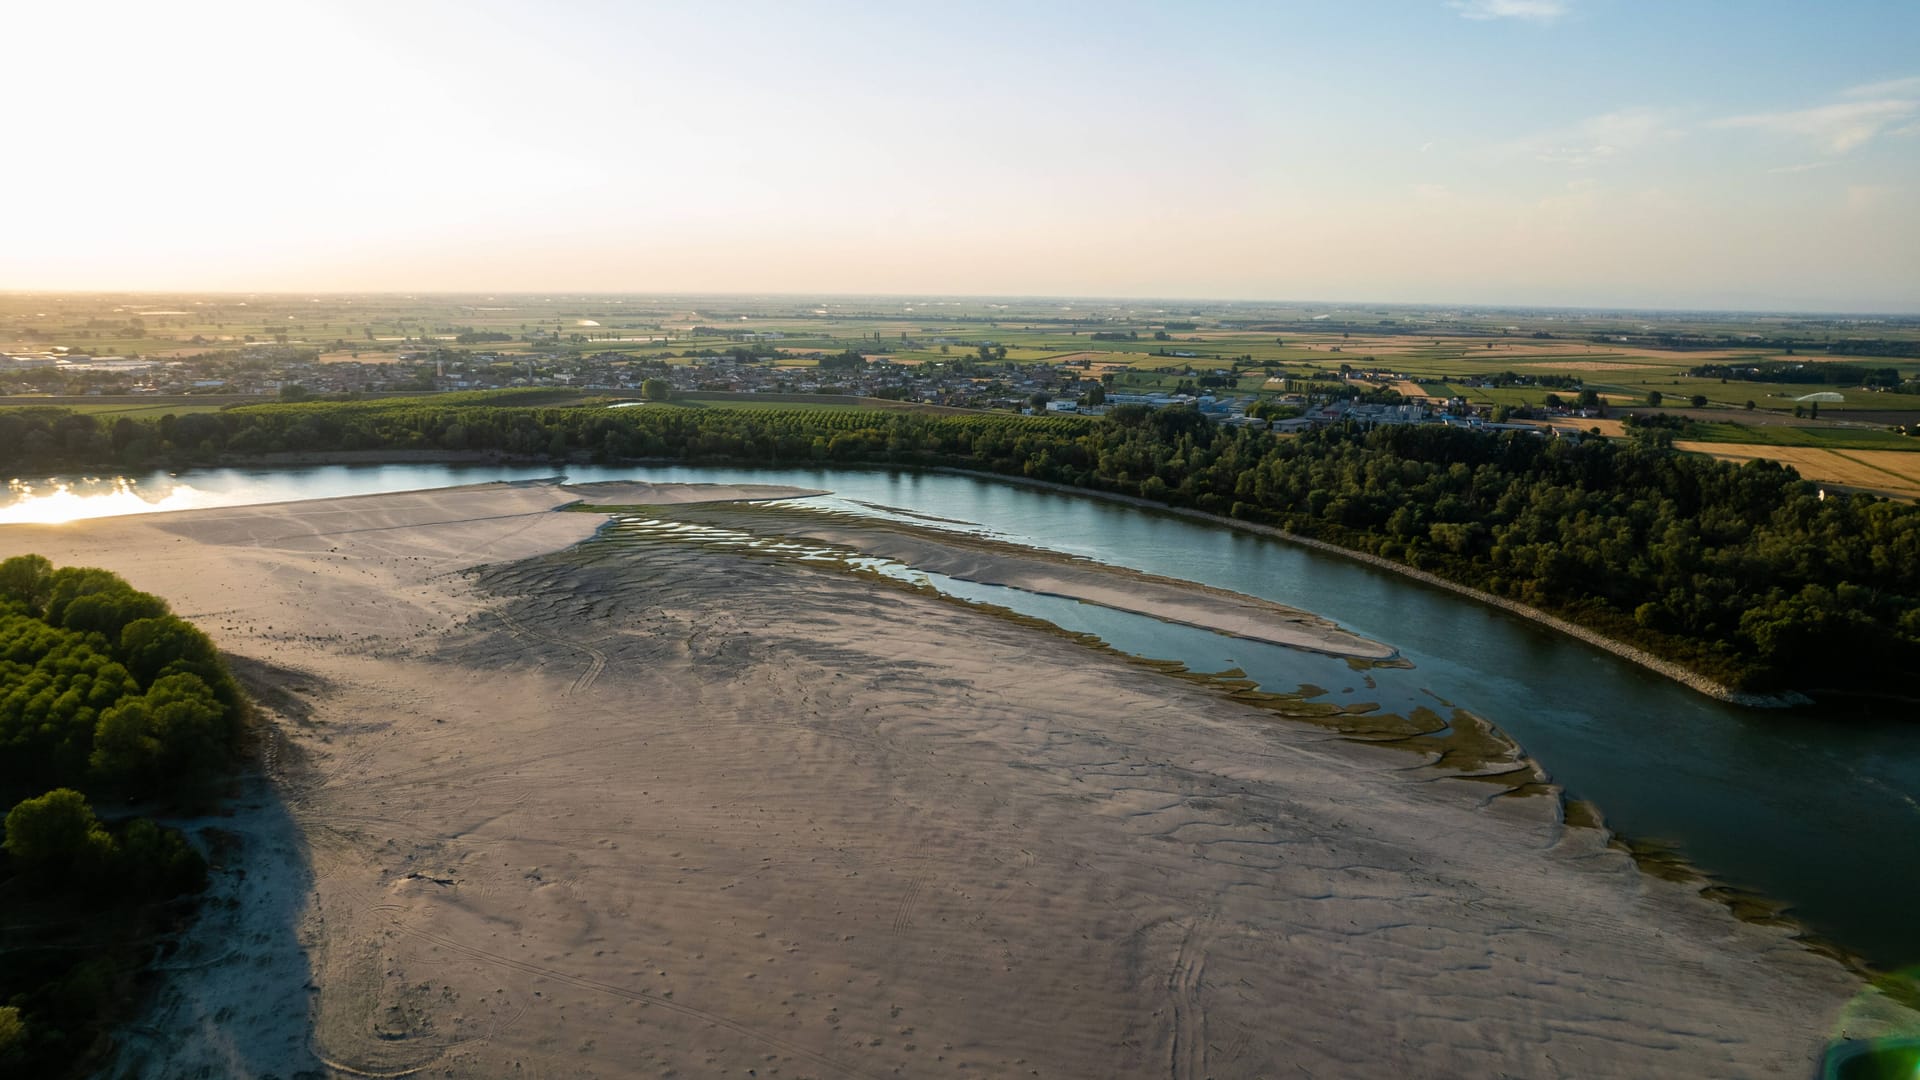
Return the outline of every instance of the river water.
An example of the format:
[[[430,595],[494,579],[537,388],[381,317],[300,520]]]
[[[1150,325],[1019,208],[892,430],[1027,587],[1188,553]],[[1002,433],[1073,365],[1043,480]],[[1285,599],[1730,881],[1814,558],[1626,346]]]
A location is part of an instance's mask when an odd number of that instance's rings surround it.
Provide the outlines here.
[[[1318,614],[1399,649],[1413,669],[1372,671],[1373,688],[1340,661],[1027,593],[1018,609],[1100,636],[1123,651],[1185,662],[1196,671],[1239,667],[1268,689],[1285,693],[1306,682],[1401,713],[1423,703],[1445,714],[1447,702],[1489,719],[1515,739],[1570,795],[1597,803],[1611,827],[1635,839],[1666,841],[1714,878],[1782,901],[1807,926],[1889,968],[1920,963],[1920,926],[1911,902],[1920,885],[1920,728],[1902,709],[1871,713],[1825,705],[1787,711],[1746,710],[1709,699],[1606,653],[1506,613],[1372,567],[1257,535],[1134,507],[965,476],[860,470],[567,466],[567,479],[786,484],[832,490],[834,497],[809,503],[846,512],[892,507],[1017,542],[1255,595]],[[552,476],[556,469],[524,466],[399,465],[227,471],[70,481],[63,492],[39,480],[0,496],[0,523],[328,497]],[[1005,596],[942,581],[949,591],[1002,603]]]

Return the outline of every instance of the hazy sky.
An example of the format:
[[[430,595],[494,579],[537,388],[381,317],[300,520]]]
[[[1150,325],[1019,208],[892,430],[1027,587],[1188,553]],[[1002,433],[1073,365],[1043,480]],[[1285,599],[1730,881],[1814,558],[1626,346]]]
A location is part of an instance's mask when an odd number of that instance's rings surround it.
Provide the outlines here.
[[[579,0],[324,0],[18,3],[0,5],[8,138],[0,182],[0,289],[762,291],[1094,295],[1920,311],[1920,2],[1401,0],[1307,3],[626,3]]]

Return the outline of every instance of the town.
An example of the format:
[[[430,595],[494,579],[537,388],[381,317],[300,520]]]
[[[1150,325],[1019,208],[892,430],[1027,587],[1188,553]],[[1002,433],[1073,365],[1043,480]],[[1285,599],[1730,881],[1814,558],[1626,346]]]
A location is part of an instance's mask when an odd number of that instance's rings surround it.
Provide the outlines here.
[[[1393,389],[1407,374],[1341,364],[1329,370],[1265,362],[1222,369],[1187,365],[1190,351],[1167,351],[1165,366],[1098,362],[1085,354],[1056,363],[1007,359],[1008,349],[991,341],[935,343],[951,360],[896,359],[890,352],[848,348],[837,353],[775,344],[780,333],[754,333],[640,355],[625,350],[526,352],[484,351],[434,344],[336,361],[299,345],[257,343],[181,356],[93,355],[68,346],[0,354],[0,392],[23,404],[35,397],[129,399],[190,397],[217,404],[544,387],[644,400],[799,400],[846,404],[889,402],[932,407],[1055,415],[1101,415],[1114,406],[1191,406],[1212,421],[1285,433],[1342,422],[1523,427],[1506,421],[1532,415],[1529,409],[1471,403],[1463,397],[1430,398]],[[1565,407],[1550,393],[1542,415],[1583,417],[1605,413],[1597,399]]]

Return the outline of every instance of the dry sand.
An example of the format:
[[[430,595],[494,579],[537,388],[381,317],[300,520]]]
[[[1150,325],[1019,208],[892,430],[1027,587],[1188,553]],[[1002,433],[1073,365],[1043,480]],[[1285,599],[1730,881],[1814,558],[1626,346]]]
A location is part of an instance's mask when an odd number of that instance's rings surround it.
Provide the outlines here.
[[[1004,586],[1038,594],[1056,596],[1248,639],[1372,662],[1397,661],[1399,653],[1392,646],[1357,635],[1324,618],[1265,599],[987,539],[838,514],[757,509],[750,511],[681,515],[681,520],[693,520],[763,536],[812,539],[863,555],[892,560],[911,568],[972,582]]]
[[[173,957],[152,1012],[127,1038],[122,1068],[150,1076],[1321,1076],[1803,1076],[1859,979],[1775,929],[1744,924],[1686,888],[1645,877],[1594,830],[1563,827],[1552,798],[1495,798],[1400,751],[1348,742],[1032,629],[846,574],[666,541],[583,544],[599,516],[549,512],[576,495],[546,486],[498,486],[6,529],[6,549],[115,568],[206,628],[232,653],[269,712],[268,774],[218,826],[231,839],[216,903]]]

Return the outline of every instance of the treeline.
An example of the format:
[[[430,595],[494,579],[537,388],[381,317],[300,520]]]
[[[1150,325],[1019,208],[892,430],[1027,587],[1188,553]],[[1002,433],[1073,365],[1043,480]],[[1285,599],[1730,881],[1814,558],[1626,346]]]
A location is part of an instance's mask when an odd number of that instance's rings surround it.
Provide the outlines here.
[[[1552,611],[1742,688],[1896,688],[1920,656],[1920,511],[1865,494],[1825,498],[1790,470],[1766,461],[1737,466],[1670,451],[1662,438],[1554,440],[1527,433],[1486,434],[1438,426],[1326,429],[1287,439],[1214,425],[1190,409],[1115,408],[1105,417],[946,416],[842,410],[514,408],[407,399],[363,404],[267,405],[147,422],[139,435],[198,459],[279,450],[474,450],[608,462],[641,459],[758,464],[855,463],[956,466],[1122,493],[1281,527],[1381,556]]]
[[[1542,387],[1559,389],[1580,390],[1584,385],[1583,379],[1576,375],[1534,374],[1518,374],[1509,370],[1495,374],[1479,376],[1466,381],[1476,381],[1496,387]]]
[[[1644,413],[1629,413],[1623,417],[1623,427],[1627,434],[1638,442],[1660,448],[1670,448],[1676,439],[1700,439],[1706,432],[1705,426],[1693,418],[1681,414],[1648,412]],[[1649,403],[1657,405],[1657,400]]]
[[[1689,369],[1688,374],[1694,377],[1795,384],[1855,386],[1890,388],[1898,386],[1902,381],[1899,371],[1892,367],[1868,368],[1860,365],[1839,363],[1799,363],[1788,361],[1763,361],[1743,364],[1703,364]]]
[[[1894,340],[1866,339],[1838,341],[1819,346],[1832,355],[1920,358],[1920,341],[1910,340]]]
[[[864,354],[858,351],[850,349],[820,359],[817,364],[819,370],[859,371],[864,369],[868,363]]]
[[[113,826],[99,820],[88,798],[176,805],[201,801],[228,769],[240,739],[240,694],[210,640],[155,598],[102,569],[56,568],[39,555],[23,555],[0,562],[0,805],[10,805],[0,849],[0,1064],[8,1075],[57,1076],[79,1068],[128,999],[133,976],[144,960],[144,943],[179,919],[205,884],[206,864],[178,833],[141,818]]]
[[[0,410],[0,465],[16,476],[23,470],[119,466],[132,469],[202,464],[229,450],[228,442],[249,424],[226,422],[216,413],[167,414],[157,418],[102,418],[61,407],[27,406]],[[583,397],[579,391],[561,388],[531,388],[525,389],[434,394],[432,399],[438,407],[532,405],[558,401],[577,402]],[[361,401],[335,400],[313,402],[320,407],[351,405],[355,409],[378,410],[412,406],[412,398],[380,398]],[[231,453],[256,452],[245,438]],[[317,449],[309,444],[294,449]]]

